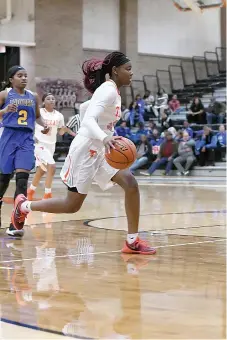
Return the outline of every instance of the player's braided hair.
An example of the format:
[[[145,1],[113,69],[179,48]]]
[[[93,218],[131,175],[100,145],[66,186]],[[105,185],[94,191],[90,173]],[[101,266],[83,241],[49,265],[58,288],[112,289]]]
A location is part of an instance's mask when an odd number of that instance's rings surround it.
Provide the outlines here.
[[[114,66],[118,67],[130,61],[128,57],[123,53],[121,52],[116,51],[107,55],[104,60],[96,59],[91,59],[84,62],[82,66],[82,70],[84,75],[84,85],[87,90],[92,93],[94,93],[97,88],[104,82],[105,82],[105,77],[108,73],[111,77],[112,75],[112,69]]]
[[[23,70],[25,69],[21,66],[17,65],[10,67],[7,73],[7,80],[2,82],[1,85],[2,89],[0,90],[5,90],[7,88],[12,87],[11,83],[9,79],[13,77],[19,70]]]

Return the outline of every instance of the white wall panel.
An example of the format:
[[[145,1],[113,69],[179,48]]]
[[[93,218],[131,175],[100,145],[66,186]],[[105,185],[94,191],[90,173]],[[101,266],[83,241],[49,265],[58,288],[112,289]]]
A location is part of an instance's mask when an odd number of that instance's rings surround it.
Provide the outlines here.
[[[35,42],[35,24],[33,19],[34,17],[34,0],[11,0],[12,6],[12,15],[13,13],[12,19],[8,22],[4,24],[0,24],[0,43],[5,45],[26,46],[34,46]],[[6,0],[1,0],[1,13],[0,17],[3,18],[6,14]]]
[[[220,32],[220,9],[216,9],[204,10],[203,14],[199,14],[192,12],[181,12],[173,6],[172,0],[138,0],[138,52],[143,53],[163,55],[173,56],[190,57],[194,55],[203,55],[204,51],[213,51],[215,47],[220,46],[221,33]]]
[[[119,49],[119,0],[83,0],[83,48],[96,49],[111,50],[115,50]]]

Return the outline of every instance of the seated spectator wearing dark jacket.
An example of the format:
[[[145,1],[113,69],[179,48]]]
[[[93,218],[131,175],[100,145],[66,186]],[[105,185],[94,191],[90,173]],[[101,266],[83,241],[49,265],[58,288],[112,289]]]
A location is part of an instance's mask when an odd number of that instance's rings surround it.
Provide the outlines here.
[[[173,95],[172,99],[171,100],[170,102],[169,100],[169,107],[172,111],[173,112],[177,112],[180,108],[180,103],[178,99],[177,100],[177,95]]]
[[[156,160],[152,163],[151,167],[148,170],[149,175],[152,175],[159,166],[167,164],[165,172],[165,175],[168,175],[172,168],[173,162],[173,160],[177,154],[177,150],[178,144],[173,139],[172,135],[168,130],[165,135],[166,136],[166,140],[161,144],[159,153]]]
[[[126,121],[122,121],[120,126],[119,126],[115,128],[116,134],[116,135],[128,138],[130,139],[131,135],[131,131],[130,128],[127,127],[127,125]]]
[[[214,165],[215,159],[215,150],[217,147],[217,137],[214,133],[208,126],[204,126],[203,131],[202,133],[198,131],[197,136],[199,136],[195,146],[195,152],[197,156],[199,163],[200,166],[210,165]]]
[[[207,111],[206,116],[207,120],[207,124],[210,124],[208,125],[215,123],[222,124],[226,115],[226,105],[224,104],[225,103],[217,102],[215,97],[212,97],[210,101],[210,103],[206,111]]]
[[[161,132],[163,132],[169,128],[173,126],[172,120],[168,116],[166,113],[167,112],[163,112],[161,115]]]
[[[146,135],[141,135],[140,137],[140,141],[136,143],[137,153],[137,159],[129,169],[133,173],[138,169],[147,164],[151,161],[152,157],[152,151],[150,143],[149,143]]]
[[[189,111],[187,115],[187,119],[189,123],[204,124],[206,124],[206,114],[204,110],[204,106],[203,106],[202,102],[199,97],[194,97],[192,104]]]
[[[190,137],[187,131],[183,131],[183,140],[179,143],[178,148],[178,157],[174,159],[173,163],[174,163],[180,174],[187,175],[189,174],[189,170],[194,162],[196,158],[195,159],[193,148],[195,146],[195,142],[192,138],[191,140]],[[181,165],[186,162],[185,168]]]

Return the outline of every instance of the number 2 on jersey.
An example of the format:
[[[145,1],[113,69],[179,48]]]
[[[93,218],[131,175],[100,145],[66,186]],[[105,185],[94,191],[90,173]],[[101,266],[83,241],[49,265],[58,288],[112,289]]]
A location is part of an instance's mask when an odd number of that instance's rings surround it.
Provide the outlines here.
[[[27,121],[27,111],[23,110],[21,110],[17,113],[19,114],[18,123],[20,125],[24,125],[24,126],[28,124]]]

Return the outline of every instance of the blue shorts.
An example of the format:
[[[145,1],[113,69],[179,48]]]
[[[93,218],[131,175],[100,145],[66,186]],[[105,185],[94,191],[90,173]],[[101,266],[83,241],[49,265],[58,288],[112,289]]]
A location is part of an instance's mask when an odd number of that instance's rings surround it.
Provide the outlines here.
[[[35,164],[33,131],[22,130],[9,128],[4,128],[4,129],[0,138],[0,173],[5,174],[9,174],[13,173],[17,169],[21,169],[29,171],[32,170]]]

